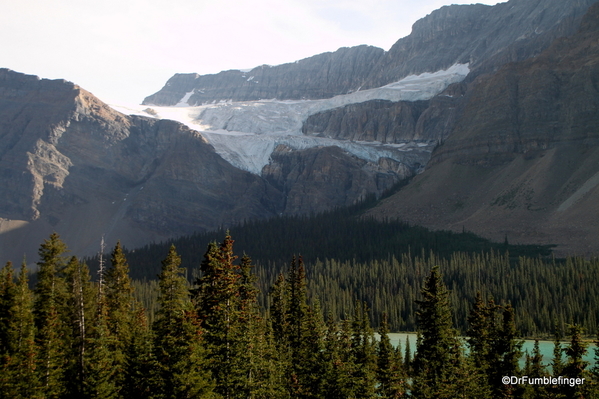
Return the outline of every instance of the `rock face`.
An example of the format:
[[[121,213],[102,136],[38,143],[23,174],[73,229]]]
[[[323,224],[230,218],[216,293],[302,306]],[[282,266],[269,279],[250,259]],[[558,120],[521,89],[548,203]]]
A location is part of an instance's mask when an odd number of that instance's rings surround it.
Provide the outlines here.
[[[457,108],[464,94],[465,86],[461,84],[454,84],[447,88],[444,92],[430,100],[424,101],[402,101],[394,102],[382,100],[367,101],[325,111],[310,115],[304,123],[302,129],[303,134],[338,139],[361,141],[377,141],[383,143],[400,143],[408,141],[414,141],[441,142],[448,136],[455,121]]]
[[[558,244],[558,254],[596,254],[599,249],[596,240],[599,230],[599,80],[599,3],[590,8],[582,21],[579,32],[573,36],[559,39],[538,57],[525,61],[506,65],[495,74],[480,76],[470,84],[464,98],[463,108],[453,130],[444,143],[435,150],[426,171],[417,177],[405,188],[371,213],[381,216],[398,216],[412,222],[436,228],[468,229],[500,240],[506,235],[511,242],[541,242]]]
[[[474,76],[483,71],[493,70],[508,62],[520,61],[537,55],[555,39],[575,32],[581,17],[595,0],[577,0],[573,1],[553,0],[512,0],[493,6],[486,6],[481,4],[444,6],[414,24],[410,35],[397,41],[381,60],[362,88],[380,87],[410,74],[445,69],[456,63],[469,63]]]
[[[248,72],[232,70],[213,75],[177,74],[171,78],[161,90],[145,99],[144,104],[173,106],[183,101],[190,105],[198,105],[215,101],[243,101],[265,99],[321,99],[362,89],[379,87],[399,80],[409,75],[444,70],[455,64],[469,64],[476,74],[495,70],[505,63],[523,60],[537,55],[555,39],[575,32],[581,17],[595,0],[512,0],[493,6],[487,6],[479,4],[445,6],[416,22],[410,35],[397,41],[388,52],[373,47],[363,46],[340,49],[332,53],[325,53],[292,63],[272,67],[260,66]]]
[[[287,212],[294,214],[305,213],[305,209],[310,209],[316,212],[328,210],[334,207],[348,206],[372,193],[379,195],[388,190],[401,179],[412,175],[413,171],[403,164],[390,159],[382,158],[376,164],[355,157],[338,147],[311,148],[299,151],[293,151],[284,145],[280,145],[271,156],[272,162],[264,167],[262,175],[268,182],[284,193],[285,202],[284,207]]]
[[[186,102],[190,105],[198,105],[215,101],[244,101],[276,98],[281,100],[292,99],[315,99],[328,98],[338,94],[344,94],[357,90],[384,53],[382,49],[370,46],[360,46],[349,48],[342,48],[332,53],[324,53],[292,63],[272,67],[265,65],[257,67],[248,72],[236,70],[225,71],[214,75],[175,74],[159,92],[146,98],[142,104],[165,105],[176,105],[189,93]]]
[[[277,156],[265,178],[236,168],[219,156],[201,134],[177,122],[125,115],[118,113],[81,88],[69,82],[45,80],[0,68],[0,225],[0,253],[6,258],[21,259],[25,252],[34,260],[37,247],[52,231],[58,231],[76,254],[95,254],[100,237],[105,234],[108,244],[120,240],[129,247],[255,218],[262,218],[285,213],[308,213],[339,205],[352,204],[368,193],[380,194],[411,171],[391,162],[371,165],[354,157],[339,149],[319,148],[295,154],[288,160],[283,153]],[[327,183],[331,171],[335,172],[334,184]],[[280,174],[273,171],[280,166]]]
[[[87,252],[104,233],[108,240],[122,239],[127,246],[140,245],[149,241],[217,226],[227,220],[236,221],[252,217],[266,217],[280,212],[281,194],[259,177],[235,168],[218,156],[201,135],[176,122],[138,117],[128,117],[114,111],[84,90],[69,82],[41,80],[4,69],[0,73],[0,167],[2,171],[0,189],[0,215],[3,219],[2,250],[7,252],[26,236],[41,237],[56,229],[78,251]],[[12,230],[17,220],[22,228]]]

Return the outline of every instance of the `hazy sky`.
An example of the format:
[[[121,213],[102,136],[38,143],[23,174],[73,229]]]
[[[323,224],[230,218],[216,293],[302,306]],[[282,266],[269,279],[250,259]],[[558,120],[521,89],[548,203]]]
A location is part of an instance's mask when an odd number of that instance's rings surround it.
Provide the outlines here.
[[[394,42],[410,33],[412,24],[434,10],[452,2],[447,0],[282,0],[105,0],[99,1],[77,0],[0,0],[0,66],[46,78],[63,78],[78,84],[109,103],[140,103],[144,97],[158,91],[173,74],[192,72],[206,74],[228,69],[247,69],[263,64],[277,65],[344,47],[367,44],[388,50]],[[499,1],[481,1],[485,4],[495,4]]]

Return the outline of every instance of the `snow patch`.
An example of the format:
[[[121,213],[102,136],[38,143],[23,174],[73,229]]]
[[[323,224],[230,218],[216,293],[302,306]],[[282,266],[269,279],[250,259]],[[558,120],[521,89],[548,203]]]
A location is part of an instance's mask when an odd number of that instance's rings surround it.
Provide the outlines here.
[[[194,88],[192,91],[186,93],[182,98],[175,106],[176,107],[189,107],[190,105],[188,103],[189,98],[194,94],[195,90]]]

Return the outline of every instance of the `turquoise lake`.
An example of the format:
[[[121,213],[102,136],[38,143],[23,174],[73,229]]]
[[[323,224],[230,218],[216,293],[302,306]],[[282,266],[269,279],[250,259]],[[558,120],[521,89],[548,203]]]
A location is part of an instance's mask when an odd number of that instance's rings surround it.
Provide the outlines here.
[[[406,337],[409,341],[412,355],[413,356],[416,349],[416,343],[417,335],[413,333],[390,333],[389,336],[392,344],[396,347],[401,340],[402,353],[405,353],[406,343]],[[550,364],[553,358],[553,353],[554,345],[552,341],[539,341],[539,348],[543,358],[542,362],[546,365]],[[594,364],[594,354],[595,344],[587,346],[587,353],[584,359],[590,362],[590,366]],[[525,340],[522,349],[523,352],[527,351],[532,354],[534,344],[534,340]],[[568,341],[562,341],[562,349],[568,345]],[[524,357],[521,361],[522,366],[524,363]],[[562,360],[566,357],[563,353]]]

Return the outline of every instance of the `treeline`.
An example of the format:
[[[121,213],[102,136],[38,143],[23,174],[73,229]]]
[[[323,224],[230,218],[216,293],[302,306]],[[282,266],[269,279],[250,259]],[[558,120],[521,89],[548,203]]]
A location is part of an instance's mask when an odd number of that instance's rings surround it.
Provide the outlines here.
[[[301,254],[305,262],[312,264],[318,259],[335,259],[339,261],[369,262],[380,259],[399,258],[406,253],[416,255],[434,253],[439,257],[448,259],[457,251],[471,254],[492,251],[510,254],[512,261],[522,257],[550,257],[552,245],[514,245],[509,243],[508,236],[502,243],[496,243],[478,236],[471,232],[433,231],[397,220],[380,220],[364,217],[360,213],[371,202],[367,201],[352,207],[338,209],[314,215],[281,216],[265,220],[246,221],[240,224],[215,231],[199,233],[175,239],[168,242],[151,244],[125,252],[131,265],[131,276],[135,279],[154,279],[161,269],[157,261],[174,243],[182,257],[182,266],[190,271],[197,268],[202,260],[202,254],[209,242],[220,240],[229,230],[235,238],[237,251],[254,254],[254,261],[259,265],[287,263],[289,254]],[[87,260],[90,266],[97,266],[97,257]]]
[[[324,310],[316,296],[311,302],[303,258],[293,258],[285,271],[279,274],[268,291],[269,309],[260,308],[253,262],[246,254],[239,259],[233,252],[233,239],[227,234],[221,244],[212,241],[204,252],[199,274],[190,285],[174,245],[167,251],[156,283],[136,285],[148,290],[153,286],[158,292],[153,321],[149,322],[144,306],[136,299],[127,260],[120,243],[114,247],[107,265],[100,261],[100,279],[93,283],[87,266],[75,257],[67,257],[65,245],[55,233],[39,247],[38,277],[33,292],[29,287],[25,264],[16,278],[10,261],[0,271],[0,398],[403,398],[589,398],[598,396],[599,366],[590,367],[582,358],[587,350],[579,323],[568,325],[570,345],[562,345],[560,333],[556,329],[554,357],[550,364],[543,360],[537,345],[521,370],[519,363],[522,343],[517,332],[514,307],[477,293],[468,310],[465,345],[454,326],[453,297],[442,278],[439,266],[422,262],[419,276],[422,286],[414,306],[414,318],[419,334],[414,356],[409,346],[392,348],[389,338],[389,321],[395,316],[383,314],[377,329],[380,338],[376,340],[367,302],[356,300],[352,313],[339,318]],[[562,381],[543,384],[504,384],[502,376],[549,377],[548,364],[554,376],[563,376]]]
[[[514,261],[507,253],[488,252],[480,254],[455,253],[447,259],[433,254],[414,256],[408,253],[385,260],[376,260],[368,262],[327,260],[318,260],[306,268],[311,295],[319,297],[326,312],[331,312],[337,317],[353,313],[353,297],[365,302],[372,308],[371,318],[376,326],[381,322],[383,313],[388,314],[391,331],[416,331],[416,324],[414,299],[418,298],[423,278],[436,264],[443,270],[444,282],[449,288],[453,308],[454,324],[460,333],[465,333],[468,327],[467,318],[478,291],[503,303],[510,303],[514,306],[518,330],[526,337],[552,336],[556,322],[561,331],[565,331],[567,323],[578,323],[593,332],[598,329],[599,301],[596,285],[599,280],[599,259],[586,259],[579,257],[572,257],[560,262],[550,259],[521,257]],[[275,264],[259,269],[258,274],[265,282],[262,288],[267,289],[269,281],[274,281]]]
[[[553,361],[544,363],[537,346],[521,370],[519,364],[522,342],[517,331],[514,307],[476,293],[467,315],[466,352],[454,324],[453,298],[444,281],[432,256],[420,264],[421,269],[413,277],[421,287],[412,315],[420,336],[413,356],[410,346],[393,348],[389,340],[389,321],[396,316],[383,314],[377,329],[381,339],[375,339],[369,308],[377,304],[356,300],[351,313],[340,317],[325,311],[315,294],[312,301],[303,258],[293,258],[284,272],[278,274],[268,293],[268,310],[260,306],[253,261],[245,254],[239,259],[233,252],[233,239],[227,234],[221,244],[210,242],[204,252],[197,277],[190,285],[174,245],[164,254],[157,283],[136,285],[143,290],[158,289],[153,321],[148,321],[146,309],[136,298],[127,259],[119,243],[114,247],[107,266],[102,259],[98,281],[93,283],[87,266],[75,257],[66,257],[66,246],[55,233],[41,245],[38,276],[32,292],[24,264],[16,279],[11,262],[0,270],[0,398],[400,398],[589,398],[598,396],[599,366],[590,367],[582,358],[587,350],[579,323],[568,325],[569,345],[563,345],[557,329]],[[502,376],[549,377],[547,366],[552,366],[552,375],[563,379],[545,384],[504,384]],[[398,291],[402,289],[402,281],[396,281]],[[484,287],[482,276],[478,288]]]
[[[418,298],[423,278],[433,266],[439,265],[444,272],[444,282],[449,287],[454,310],[454,324],[461,334],[468,329],[467,317],[478,290],[500,302],[514,304],[518,330],[526,337],[547,337],[552,335],[556,323],[562,332],[566,331],[566,324],[573,323],[583,325],[590,331],[596,331],[599,326],[599,297],[595,287],[599,277],[599,260],[573,257],[558,261],[554,259],[521,257],[515,260],[509,254],[491,251],[486,253],[455,253],[448,258],[440,257],[433,253],[415,255],[408,253],[382,260],[367,261],[326,259],[306,263],[310,299],[319,299],[324,312],[333,314],[336,319],[354,313],[355,299],[368,303],[372,325],[379,325],[385,312],[389,317],[389,326],[392,331],[416,331],[416,324],[414,299]],[[260,291],[258,301],[263,308],[270,307],[269,289],[279,274],[285,272],[288,263],[267,262],[254,268],[257,279],[256,284]],[[136,281],[139,300],[143,302],[151,318],[156,307],[156,293],[151,288],[152,280]],[[197,267],[188,273],[190,283],[199,272]]]

